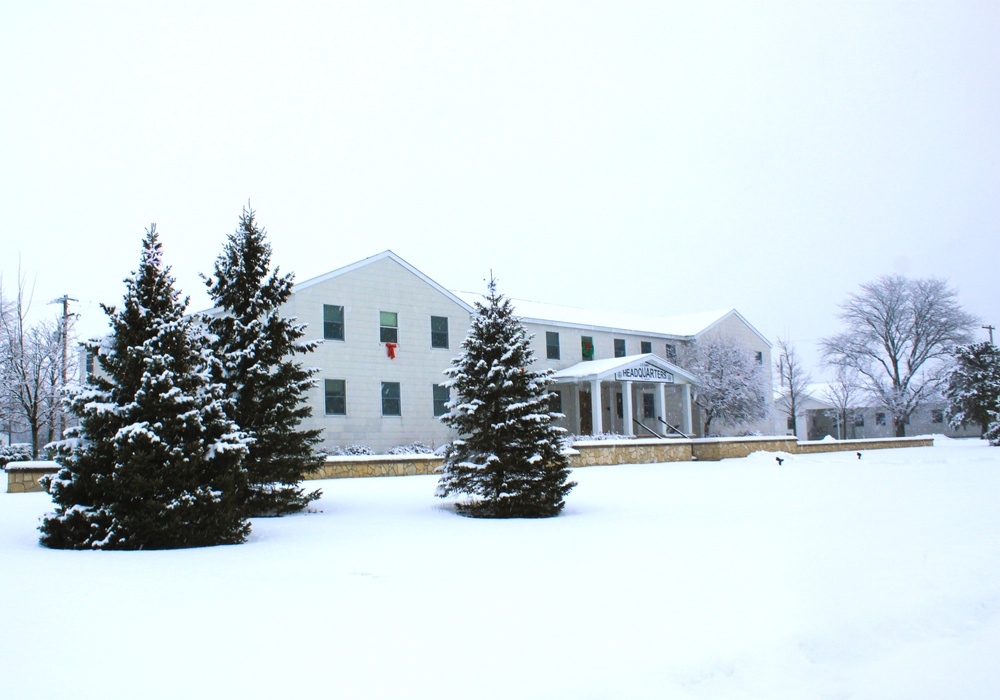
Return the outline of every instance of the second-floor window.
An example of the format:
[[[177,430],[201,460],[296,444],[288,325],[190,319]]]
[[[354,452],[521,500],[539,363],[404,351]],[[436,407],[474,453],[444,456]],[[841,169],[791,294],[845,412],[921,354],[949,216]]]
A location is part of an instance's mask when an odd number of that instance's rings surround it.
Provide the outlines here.
[[[398,343],[398,316],[397,312],[380,311],[380,342],[385,343]]]
[[[449,344],[448,321],[448,317],[431,316],[431,346],[434,348],[448,348]]]
[[[641,341],[640,346],[640,350],[641,354],[652,354],[652,345],[651,341]]]
[[[556,360],[560,359],[560,353],[559,332],[546,331],[546,355],[547,359],[552,359]]]
[[[626,344],[625,339],[616,338],[614,341],[614,357],[626,357]]]
[[[323,304],[324,335],[324,339],[333,340],[344,340],[344,307],[340,305],[329,305]]]
[[[594,347],[593,338],[588,336],[581,336],[581,352],[583,360],[594,360]]]

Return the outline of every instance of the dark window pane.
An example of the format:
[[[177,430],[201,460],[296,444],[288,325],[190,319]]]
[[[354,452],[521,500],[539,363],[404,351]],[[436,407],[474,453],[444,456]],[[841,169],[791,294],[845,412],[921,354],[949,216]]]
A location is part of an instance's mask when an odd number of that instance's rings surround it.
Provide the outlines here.
[[[616,338],[614,341],[614,351],[615,357],[626,357],[626,347],[625,340]]]
[[[336,305],[323,305],[324,317],[324,339],[344,340],[344,307]]]
[[[592,337],[584,336],[581,339],[581,351],[583,360],[594,360],[594,346]]]
[[[546,353],[547,359],[553,359],[557,360],[560,359],[560,355],[559,332],[546,332]]]
[[[431,346],[434,348],[448,348],[449,344],[448,321],[448,317],[431,316]]]
[[[390,312],[380,311],[380,342],[385,343],[389,342],[394,343],[398,343],[398,316],[396,312]]]
[[[382,390],[382,415],[387,416],[401,416],[400,384],[397,382],[384,382],[381,384]]]
[[[641,341],[641,346],[640,350],[641,354],[648,354],[652,353],[652,343],[649,341]]]
[[[325,411],[327,415],[346,415],[346,384],[345,380],[333,380],[327,379],[325,382]]]
[[[440,385],[433,385],[433,406],[434,416],[441,416],[449,412],[446,405],[450,400],[450,392],[447,386]]]

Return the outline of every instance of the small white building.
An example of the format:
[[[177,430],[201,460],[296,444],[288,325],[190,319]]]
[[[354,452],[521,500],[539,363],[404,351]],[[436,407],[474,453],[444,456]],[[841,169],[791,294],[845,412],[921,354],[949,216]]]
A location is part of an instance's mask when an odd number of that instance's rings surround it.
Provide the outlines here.
[[[448,291],[390,251],[384,252],[295,285],[291,299],[282,313],[308,325],[307,337],[324,340],[319,349],[304,362],[319,369],[317,387],[308,398],[313,414],[304,427],[323,429],[325,446],[361,444],[380,451],[418,441],[435,448],[455,437],[439,419],[449,398],[444,376],[468,331],[474,303],[481,295]],[[701,421],[692,401],[698,380],[680,366],[696,340],[728,335],[742,341],[770,369],[770,343],[735,310],[669,318],[655,318],[548,305],[511,299],[515,310],[533,337],[536,365],[555,370],[556,408],[567,415],[562,424],[572,434],[611,432],[628,435],[696,434]],[[756,429],[769,433],[766,423]]]

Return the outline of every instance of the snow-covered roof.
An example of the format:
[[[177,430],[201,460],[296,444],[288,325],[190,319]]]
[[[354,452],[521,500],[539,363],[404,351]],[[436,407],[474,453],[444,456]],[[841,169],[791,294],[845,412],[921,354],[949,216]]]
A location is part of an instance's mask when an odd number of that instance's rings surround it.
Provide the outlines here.
[[[552,378],[556,383],[578,381],[599,380],[604,379],[628,368],[650,365],[682,378],[684,383],[699,384],[697,378],[685,370],[653,354],[641,354],[622,357],[610,358],[581,362],[553,373]]]
[[[662,317],[637,314],[626,311],[608,311],[550,304],[527,300],[510,298],[514,313],[524,321],[587,328],[599,328],[614,331],[628,331],[650,335],[682,339],[695,337],[734,315],[739,318],[750,328],[757,332],[735,309],[722,309],[690,314]],[[470,305],[482,299],[482,294],[460,291],[453,292]],[[762,336],[763,342],[769,342]]]
[[[294,285],[293,292],[298,292],[317,284],[321,283],[387,258],[395,262],[416,276],[424,282],[455,302],[471,313],[473,307],[462,298],[442,286],[408,263],[390,250],[387,250],[364,259]]]

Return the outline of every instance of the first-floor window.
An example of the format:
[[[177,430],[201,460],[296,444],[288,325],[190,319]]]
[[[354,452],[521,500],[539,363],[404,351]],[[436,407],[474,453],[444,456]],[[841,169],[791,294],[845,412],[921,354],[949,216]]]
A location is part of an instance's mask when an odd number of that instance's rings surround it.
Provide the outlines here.
[[[623,419],[623,395],[620,393],[616,393],[616,402],[617,416],[619,419]]]
[[[345,380],[339,379],[327,379],[325,382],[325,413],[328,415],[346,415],[346,384]]]
[[[944,419],[944,413],[942,409],[931,409],[931,415],[932,423],[943,423]]]
[[[433,415],[437,417],[448,413],[447,403],[450,401],[450,392],[448,387],[436,384],[433,387]]]
[[[643,417],[646,419],[651,419],[655,417],[655,405],[654,394],[650,393],[645,393],[642,395],[643,405]]]
[[[786,426],[788,430],[791,430],[795,428],[795,421],[793,417],[792,416],[788,416],[786,422]]]
[[[854,427],[864,427],[864,417],[862,413],[857,413],[854,417]]]
[[[886,426],[886,414],[883,412],[879,412],[875,414],[875,422],[877,426]]]
[[[553,413],[562,413],[562,396],[560,391],[551,391],[549,401],[549,411]]]
[[[381,385],[382,416],[401,416],[400,382],[382,382]]]

